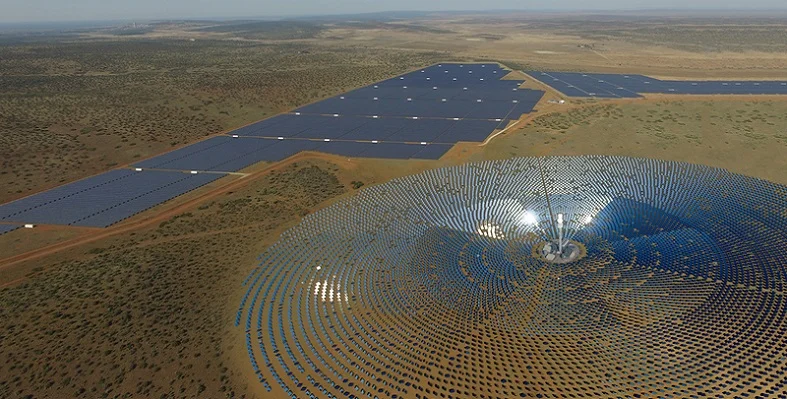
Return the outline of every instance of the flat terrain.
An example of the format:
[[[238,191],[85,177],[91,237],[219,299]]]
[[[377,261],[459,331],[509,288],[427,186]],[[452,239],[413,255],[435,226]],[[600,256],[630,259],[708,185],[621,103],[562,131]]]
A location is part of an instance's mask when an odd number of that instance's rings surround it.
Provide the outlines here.
[[[363,160],[308,154],[269,169],[254,167],[231,188],[202,201],[200,191],[150,212],[177,209],[159,221],[147,213],[130,221],[150,219],[146,224],[92,241],[10,265],[0,259],[0,397],[276,397],[264,392],[251,371],[241,329],[232,327],[245,276],[255,265],[256,256],[299,218],[367,186],[433,167],[509,156],[602,154],[642,156],[708,164],[787,185],[787,116],[787,98],[731,97],[690,98],[655,96],[644,99],[606,101],[578,100],[562,105],[542,103],[535,114],[485,145],[462,143],[437,162]],[[782,20],[739,20],[741,33],[730,34],[722,22],[710,20],[678,21],[670,31],[664,19],[601,20],[583,27],[570,17],[452,16],[407,21],[306,23],[285,28],[259,23],[232,27],[203,23],[160,24],[138,28],[81,32],[55,44],[35,38],[0,38],[0,82],[11,89],[0,92],[0,201],[8,200],[138,159],[342,91],[440,60],[499,60],[514,68],[535,67],[568,70],[620,71],[682,77],[787,77],[787,55],[782,42],[754,40],[784,27]],[[0,237],[1,258],[92,235],[93,231],[49,228],[15,231]],[[697,30],[710,33],[693,40]]]
[[[437,60],[436,56],[427,52],[367,50],[348,48],[326,49],[307,44],[270,44],[229,40],[201,40],[193,42],[181,39],[99,41],[94,38],[54,46],[48,43],[21,43],[0,45],[0,131],[0,202],[4,202],[154,155],[214,134],[252,122]]]
[[[661,98],[616,103],[600,101],[596,104],[573,107],[569,105],[565,109],[555,106],[550,113],[534,119],[532,123],[490,142],[479,155],[474,155],[469,159],[505,158],[516,156],[597,154],[602,155],[622,155],[681,161],[721,167],[737,173],[761,178],[787,185],[787,158],[780,155],[787,151],[787,135],[783,129],[787,124],[787,98],[760,100],[682,98],[669,100]]]

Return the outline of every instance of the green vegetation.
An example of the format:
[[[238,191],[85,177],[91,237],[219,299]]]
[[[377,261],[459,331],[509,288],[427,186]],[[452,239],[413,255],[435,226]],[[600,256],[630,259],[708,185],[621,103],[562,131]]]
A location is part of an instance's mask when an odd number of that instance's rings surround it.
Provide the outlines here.
[[[362,187],[365,184],[361,181],[352,181],[351,184],[354,190],[355,188],[356,190]]]

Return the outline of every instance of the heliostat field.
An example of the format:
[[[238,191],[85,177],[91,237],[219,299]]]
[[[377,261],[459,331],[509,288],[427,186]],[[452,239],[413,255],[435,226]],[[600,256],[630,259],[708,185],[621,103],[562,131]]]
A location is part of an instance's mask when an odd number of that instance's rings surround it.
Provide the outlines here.
[[[682,163],[620,157],[572,157],[521,158],[436,169],[361,190],[358,195],[307,217],[261,256],[259,266],[245,279],[246,290],[235,323],[246,331],[247,354],[264,388],[296,397],[414,398],[613,397],[777,397],[787,388],[787,254],[787,188],[714,168]],[[572,253],[555,257],[558,240]]]

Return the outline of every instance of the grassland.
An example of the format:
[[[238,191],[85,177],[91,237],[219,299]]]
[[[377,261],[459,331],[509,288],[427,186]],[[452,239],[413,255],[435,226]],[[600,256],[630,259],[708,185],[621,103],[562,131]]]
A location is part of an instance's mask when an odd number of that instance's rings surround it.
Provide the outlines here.
[[[439,162],[412,163],[401,161],[318,159],[286,165],[243,188],[177,216],[152,228],[128,234],[73,251],[63,261],[45,260],[48,269],[23,283],[0,290],[0,319],[6,335],[0,353],[6,361],[0,368],[0,388],[15,398],[23,395],[93,397],[215,397],[230,395],[266,398],[249,373],[239,333],[231,328],[242,279],[254,265],[254,258],[283,230],[301,217],[355,191],[353,183],[359,181],[368,185],[462,159],[493,159],[519,155],[546,155],[605,154],[647,156],[723,166],[735,171],[786,183],[784,154],[787,144],[777,126],[784,126],[787,101],[668,102],[661,100],[626,104],[588,104],[563,112],[550,113],[535,119],[532,124],[496,139],[486,146],[469,145]]]
[[[188,396],[221,397],[244,385],[244,381],[232,381],[233,373],[223,352],[223,332],[231,323],[232,311],[226,297],[236,289],[233,280],[242,275],[253,260],[253,248],[262,248],[258,238],[291,223],[293,215],[303,215],[316,205],[347,191],[337,167],[325,162],[307,162],[290,165],[224,198],[175,217],[159,226],[88,248],[80,260],[67,261],[27,283],[0,291],[0,315],[3,321],[3,363],[0,367],[0,389],[3,397],[24,397],[30,393],[38,397],[181,397]]]
[[[532,124],[490,143],[482,157],[530,156],[543,154],[564,155],[596,154],[636,156],[696,163],[726,168],[734,172],[757,177],[787,185],[787,158],[782,156],[787,150],[787,137],[784,132],[787,121],[787,101],[782,99],[744,101],[732,99],[711,101],[706,99],[675,100],[652,99],[638,102],[619,104],[598,103],[548,114],[535,119]]]
[[[368,186],[422,170],[472,160],[497,159],[514,156],[600,154],[642,156],[708,164],[787,184],[786,98],[717,97],[697,98],[656,97],[632,101],[577,101],[564,105],[540,105],[538,115],[526,126],[501,135],[487,145],[461,144],[438,162],[363,160],[317,155],[284,164],[256,179],[242,179],[243,185],[158,223],[22,264],[16,270],[0,270],[0,397],[206,397],[278,398],[261,390],[249,367],[240,330],[232,326],[245,275],[254,267],[256,256],[300,218]],[[140,38],[117,37],[113,32],[91,32],[87,37],[51,46],[35,41],[0,46],[0,80],[13,90],[0,94],[0,133],[3,163],[0,187],[15,184],[1,195],[10,198],[168,148],[306,102],[443,57],[486,60],[496,55],[524,67],[536,63],[549,66],[564,58],[586,69],[607,61],[577,44],[589,40],[563,32],[544,37],[545,25],[515,28],[521,19],[498,21],[505,29],[488,30],[492,23],[480,17],[435,20],[433,30],[419,30],[420,21],[394,28],[390,22],[354,26],[334,24],[311,32],[264,36],[267,28],[206,29],[205,24],[175,24],[144,31]],[[24,229],[0,236],[0,248],[32,249],[30,231]],[[717,54],[691,57],[709,64],[719,56],[741,74],[765,52],[740,59]],[[689,62],[681,73],[708,73]],[[643,46],[637,54],[664,48]],[[69,165],[74,175],[63,176],[63,167]],[[18,283],[19,269],[29,274]],[[535,50],[559,53],[535,55]],[[755,73],[773,73],[766,68]]]
[[[348,47],[326,49],[314,45],[293,43],[270,44],[229,40],[112,40],[87,39],[56,44],[33,43],[0,45],[0,125],[0,203],[162,152],[205,136],[243,125],[286,110],[435,61],[437,55],[427,52],[364,50]]]

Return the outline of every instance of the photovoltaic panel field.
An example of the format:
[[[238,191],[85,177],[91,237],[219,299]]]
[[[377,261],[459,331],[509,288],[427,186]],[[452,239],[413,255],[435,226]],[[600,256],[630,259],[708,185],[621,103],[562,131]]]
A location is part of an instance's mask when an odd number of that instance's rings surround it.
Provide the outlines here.
[[[260,161],[278,161],[302,151],[310,150],[345,156],[405,159],[437,159],[452,147],[438,144],[454,144],[461,141],[482,142],[496,129],[503,129],[511,121],[531,112],[543,96],[543,91],[518,88],[524,81],[500,79],[510,72],[495,64],[438,64],[364,87],[299,108],[291,113],[279,115],[232,131],[225,137],[217,137],[135,164],[136,167],[209,171],[236,171]]]
[[[0,224],[0,235],[13,231],[19,228],[21,226],[9,224]]]
[[[303,151],[315,151],[344,156],[389,159],[439,159],[459,141],[481,142],[497,129],[502,129],[525,113],[531,112],[545,92],[520,88],[522,80],[500,80],[509,72],[496,64],[439,64],[365,87],[300,108],[291,113],[284,114],[243,127],[224,135],[216,136],[134,164],[134,169],[117,169],[0,206],[0,221],[6,222],[106,227],[220,178],[226,173],[236,172],[260,162],[277,162]]]
[[[0,221],[45,224],[54,224],[99,227],[106,227],[220,178],[222,174],[193,174],[180,172],[146,171],[139,172],[125,169],[118,169],[72,183],[0,206]]]
[[[224,173],[236,172],[260,162],[277,162],[303,151],[315,151],[349,157],[393,159],[439,159],[457,142],[481,142],[497,129],[503,129],[511,122],[532,111],[543,96],[543,91],[519,88],[524,81],[501,79],[509,72],[496,64],[438,64],[373,84],[249,125],[137,163],[132,166],[144,170],[118,169],[0,206],[0,220],[19,223],[56,224],[102,227],[108,226],[222,177]],[[534,76],[571,97],[638,98],[643,93],[730,94],[787,94],[787,82],[692,82],[664,81],[640,75],[533,72]]]
[[[768,95],[787,95],[787,81],[679,81],[661,80],[642,75],[550,72],[530,71],[530,75],[569,97],[628,98],[635,98],[647,93],[672,94],[710,95],[741,95],[745,94]]]

